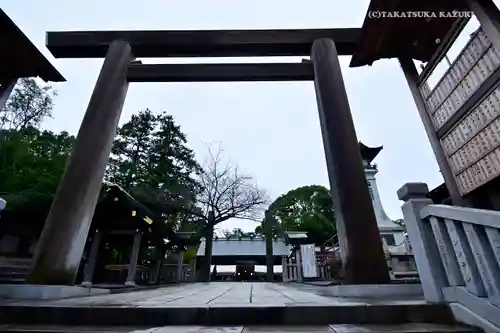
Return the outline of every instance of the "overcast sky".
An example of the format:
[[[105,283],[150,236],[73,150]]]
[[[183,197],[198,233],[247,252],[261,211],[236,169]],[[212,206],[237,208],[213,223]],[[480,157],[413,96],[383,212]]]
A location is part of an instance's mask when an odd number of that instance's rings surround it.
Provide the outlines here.
[[[168,111],[187,135],[190,147],[194,149],[199,160],[203,161],[208,143],[221,142],[228,156],[245,172],[252,174],[273,199],[279,195],[299,186],[318,184],[329,187],[313,83],[309,82],[278,82],[274,83],[227,83],[131,84],[120,122],[126,122],[134,112],[148,108],[155,112]],[[175,30],[218,29],[272,29],[361,27],[369,0],[344,1],[320,0],[299,1],[269,0],[238,1],[219,0],[177,1],[143,0],[139,2],[116,0],[65,1],[61,0],[32,1],[24,0],[0,0],[0,6],[63,74],[69,82],[54,85],[59,92],[52,118],[43,125],[54,131],[66,130],[76,135],[103,60],[71,59],[55,59],[45,47],[45,31],[70,30],[113,30],[170,29]],[[384,149],[375,160],[379,167],[378,183],[382,201],[389,216],[394,219],[402,216],[396,190],[406,182],[426,182],[431,189],[442,183],[442,178],[404,77],[395,59],[379,61],[370,67],[348,68],[350,57],[341,57],[344,78],[359,140],[369,146],[383,145]],[[272,59],[231,59],[209,59],[167,60],[171,62],[268,61]],[[221,227],[253,230],[256,224],[245,221],[228,221]],[[300,61],[300,58],[278,58],[271,61]],[[478,24],[474,22],[466,29],[469,34]],[[168,62],[161,59],[148,59],[144,62]]]

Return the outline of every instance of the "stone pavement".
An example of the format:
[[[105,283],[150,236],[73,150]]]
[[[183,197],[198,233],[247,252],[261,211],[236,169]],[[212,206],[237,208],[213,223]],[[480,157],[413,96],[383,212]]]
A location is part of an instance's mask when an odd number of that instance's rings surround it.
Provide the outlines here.
[[[154,327],[171,326],[155,332],[188,332],[185,327],[177,331],[173,330],[172,325],[228,326],[245,327],[245,332],[251,332],[257,328],[248,328],[258,325],[300,326],[309,325],[324,325],[317,330],[332,331],[327,325],[340,324],[377,324],[381,325],[415,323],[453,324],[454,320],[448,306],[441,304],[427,304],[422,299],[373,300],[349,299],[329,296],[327,287],[301,286],[297,284],[234,282],[214,282],[177,285],[142,291],[56,300],[34,301],[8,300],[0,300],[0,324],[58,325],[115,326]],[[335,327],[336,331],[346,333],[345,327]]]
[[[328,296],[327,287],[303,286],[292,284],[286,284],[259,282],[255,283],[247,282],[213,282],[211,283],[196,283],[170,286],[152,290],[95,296],[46,301],[10,301],[4,300],[1,304],[17,305],[38,304],[57,306],[114,306],[137,307],[161,307],[184,306],[208,306],[223,305],[234,306],[249,305],[278,306],[300,304],[323,305],[366,305],[383,303],[384,304],[426,304],[422,299],[390,300],[366,300],[332,297]]]

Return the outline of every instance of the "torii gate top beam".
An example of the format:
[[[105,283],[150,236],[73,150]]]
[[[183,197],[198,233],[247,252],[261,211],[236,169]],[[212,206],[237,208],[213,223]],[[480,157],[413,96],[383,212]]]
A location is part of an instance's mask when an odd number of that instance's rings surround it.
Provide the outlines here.
[[[350,55],[355,54],[360,28],[345,28],[340,29],[265,30],[220,30],[186,31],[182,30],[170,31],[84,31],[62,32],[47,32],[46,41],[46,46],[56,58],[101,58],[105,56],[111,42],[115,40],[125,40],[130,44],[136,58],[155,57],[242,57],[265,56],[310,56],[312,44],[316,39],[329,38],[335,41],[338,55]]]

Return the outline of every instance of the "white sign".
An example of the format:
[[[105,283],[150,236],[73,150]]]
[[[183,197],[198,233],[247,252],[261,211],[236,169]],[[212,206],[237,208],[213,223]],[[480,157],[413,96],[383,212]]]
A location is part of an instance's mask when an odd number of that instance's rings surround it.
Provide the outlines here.
[[[315,244],[307,244],[305,245],[301,245],[301,250],[300,248],[303,273],[303,278],[314,278],[318,276],[317,271],[316,263],[315,248]]]

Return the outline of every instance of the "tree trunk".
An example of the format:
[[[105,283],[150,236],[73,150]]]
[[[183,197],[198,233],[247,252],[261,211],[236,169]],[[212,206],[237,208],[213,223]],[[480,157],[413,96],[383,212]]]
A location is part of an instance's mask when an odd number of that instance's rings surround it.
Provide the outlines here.
[[[213,236],[215,221],[215,219],[213,211],[209,211],[207,225],[205,231],[205,253],[202,271],[201,281],[206,282],[210,282],[211,272],[211,263],[213,243]]]

